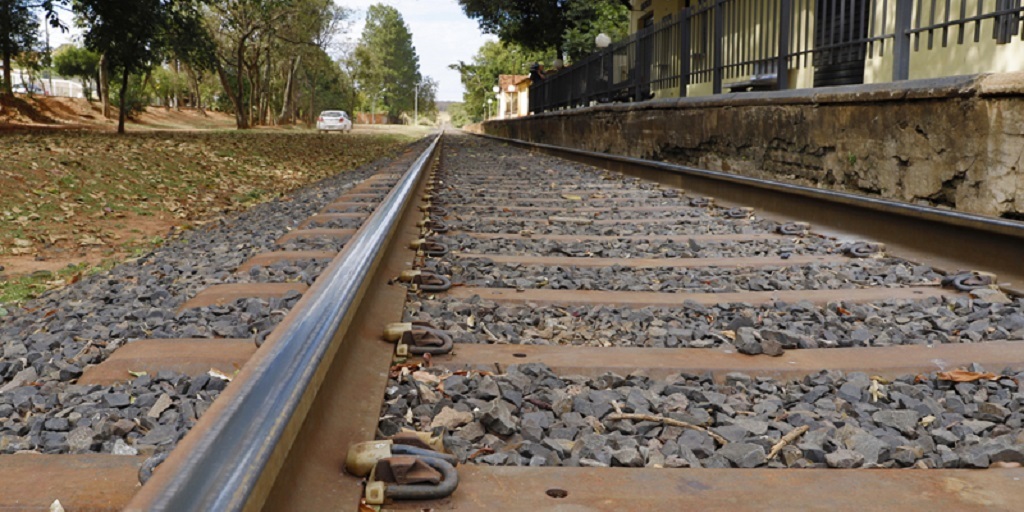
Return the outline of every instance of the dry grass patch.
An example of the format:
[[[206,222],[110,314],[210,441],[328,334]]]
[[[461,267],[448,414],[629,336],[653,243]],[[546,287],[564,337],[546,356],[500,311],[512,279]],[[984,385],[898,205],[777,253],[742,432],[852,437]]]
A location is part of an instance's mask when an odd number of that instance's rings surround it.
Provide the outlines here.
[[[216,216],[280,196],[297,188],[393,154],[414,138],[408,135],[380,134],[317,134],[307,131],[186,132],[134,133],[126,136],[86,131],[0,131],[0,263],[9,275],[22,275],[41,270],[55,271],[70,264],[93,263],[152,247],[171,226],[199,224]]]

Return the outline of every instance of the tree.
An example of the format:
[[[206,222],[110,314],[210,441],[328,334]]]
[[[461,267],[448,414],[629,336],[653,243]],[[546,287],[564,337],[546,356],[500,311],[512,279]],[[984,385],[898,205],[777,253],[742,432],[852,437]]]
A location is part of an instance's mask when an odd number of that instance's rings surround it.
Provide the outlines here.
[[[255,74],[259,69],[261,53],[273,38],[273,33],[280,19],[287,15],[290,2],[286,0],[219,0],[212,4],[206,27],[216,45],[216,70],[226,93],[235,111],[237,129],[250,128],[251,107],[257,86]]]
[[[205,114],[203,107],[203,94],[200,88],[206,77],[216,66],[216,44],[205,29],[203,18],[200,12],[187,3],[171,6],[170,18],[161,33],[159,46],[163,49],[162,59],[168,62],[170,71],[174,74],[173,81],[178,85],[170,91],[174,94],[174,103],[176,108],[180,108],[182,92],[188,90],[191,97],[191,103],[201,114]],[[180,77],[182,72],[186,74],[185,78]]]
[[[493,97],[493,87],[498,84],[500,74],[528,74],[530,63],[549,61],[554,58],[555,53],[550,50],[546,52],[528,50],[515,43],[495,42],[488,41],[480,48],[471,63],[460,62],[448,66],[460,72],[460,77],[466,91],[463,97],[464,103],[462,110],[466,116],[476,121],[482,120],[485,116],[487,100]]]
[[[112,0],[76,0],[75,8],[88,27],[85,37],[86,46],[105,55],[111,68],[120,71],[119,114],[118,133],[124,133],[124,122],[127,114],[128,88],[130,75],[149,68],[157,54],[155,46],[158,34],[163,23],[168,0],[135,0],[131,2],[119,2]]]
[[[418,88],[418,108],[419,116],[429,118],[434,118],[437,113],[437,109],[436,100],[438,85],[437,81],[431,77],[428,76],[423,78]]]
[[[12,62],[19,53],[33,49],[38,41],[38,19],[35,9],[39,3],[26,0],[0,0],[0,53],[2,53],[3,81],[0,90],[0,95],[12,96],[12,83],[11,74]]]
[[[487,33],[495,34],[503,41],[516,43],[526,49],[533,50],[560,49],[563,35],[568,25],[566,18],[566,8],[571,2],[580,0],[458,0],[467,16],[478,20],[481,29]]]
[[[289,123],[295,121],[300,84],[298,79],[301,68],[306,76],[310,105],[316,104],[317,86],[332,87],[336,86],[341,89],[324,91],[333,96],[354,96],[350,77],[345,76],[337,63],[332,62],[327,52],[334,44],[336,36],[349,25],[353,10],[336,5],[330,0],[305,0],[287,18],[277,33],[281,50],[284,54],[280,60],[283,85],[280,104],[281,108],[277,118],[278,123]],[[332,78],[325,81],[320,80],[320,72]],[[331,76],[339,72],[343,74],[336,77]]]
[[[568,49],[566,44],[579,34],[589,34],[595,25],[605,29],[604,21],[613,21],[623,32],[628,26],[628,8],[619,0],[458,0],[467,16],[476,19],[484,32],[497,35],[502,41],[515,43],[528,50],[543,51],[555,50],[560,53],[569,50],[578,54],[578,43],[574,44]]]
[[[87,99],[91,99],[91,90],[90,83],[94,80],[98,81],[98,75],[100,55],[87,49],[70,44],[66,44],[56,49],[53,55],[53,63],[56,73],[62,76],[79,78],[82,82],[84,94]]]
[[[606,1],[574,2],[568,10],[567,15],[569,25],[564,34],[562,48],[563,53],[572,61],[578,60],[596,51],[595,40],[597,35],[603,33],[609,36],[613,41],[623,39],[628,36],[629,20],[629,10],[619,1],[604,0]]]
[[[419,60],[412,42],[411,34],[401,15],[395,8],[380,4],[374,4],[368,10],[365,27],[353,55],[353,75],[366,100],[387,106],[388,116],[397,117],[400,113],[412,111],[414,106],[415,87],[422,79],[419,70]]]

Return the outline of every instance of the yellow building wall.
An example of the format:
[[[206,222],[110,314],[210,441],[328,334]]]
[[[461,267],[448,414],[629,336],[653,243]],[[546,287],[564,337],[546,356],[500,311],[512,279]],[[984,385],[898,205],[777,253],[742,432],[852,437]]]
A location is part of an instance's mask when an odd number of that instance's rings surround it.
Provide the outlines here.
[[[1024,44],[1018,32],[1009,43],[999,44],[994,37],[995,19],[982,20],[979,29],[974,22],[964,24],[964,45],[957,44],[959,29],[955,26],[948,29],[947,46],[942,47],[942,30],[934,30],[932,50],[928,49],[928,32],[921,33],[917,46],[918,50],[914,51],[915,41],[912,36],[911,45],[909,79],[917,79],[983,73],[999,73],[1024,71]],[[868,62],[869,66],[874,65],[876,69],[872,78],[879,82],[891,80],[892,55],[887,53],[886,58]],[[951,0],[950,5],[950,18],[958,18],[962,4],[966,3],[966,11],[969,17],[976,12],[978,0]],[[931,3],[926,2],[921,5],[923,20],[944,20],[946,15],[944,2],[937,3],[935,13],[931,12]],[[977,30],[980,37],[978,42],[973,41]]]
[[[724,57],[728,63],[729,51],[736,51],[733,44],[746,40],[761,41],[762,34],[771,34],[776,31],[777,18],[763,25],[757,23],[754,15],[757,9],[762,8],[757,3],[764,1],[777,10],[779,4],[778,0],[748,0],[743,7],[750,12],[740,18],[749,22],[733,33],[727,33],[723,41]],[[815,69],[810,56],[806,58],[792,59],[789,68],[789,89],[812,88]],[[795,14],[793,26],[799,25],[801,33],[808,31],[813,35],[815,28],[815,15],[814,2],[808,2],[803,8],[794,8]],[[713,94],[713,85],[711,81],[692,83],[687,87],[687,96],[705,96]],[[723,91],[727,90],[729,84],[748,80],[751,74],[723,78]],[[777,41],[769,41],[771,51],[766,54],[776,54]],[[792,28],[793,34],[796,35],[796,29]]]
[[[630,28],[630,33],[635,32],[642,28],[641,21],[644,17],[653,12],[654,14],[652,18],[654,23],[660,22],[667,16],[673,17],[690,3],[695,4],[697,0],[692,0],[689,2],[686,0],[652,0],[651,4],[645,10],[639,10],[644,0],[632,0],[633,10],[631,11]]]
[[[993,37],[995,19],[983,20],[978,29],[973,22],[965,24],[963,45],[957,44],[958,30],[955,26],[948,29],[947,46],[942,47],[942,29],[934,30],[932,50],[927,50],[928,32],[921,33],[917,52],[911,40],[909,79],[919,79],[982,73],[1000,73],[1024,71],[1024,42],[1019,33],[1007,44],[998,44]],[[864,83],[892,82],[894,40],[888,39],[882,44],[875,42],[872,54],[866,55]],[[646,10],[631,12],[631,31],[636,31],[642,18],[650,12],[654,12],[654,22],[659,22],[667,15],[676,13],[687,6],[684,0],[654,0]],[[791,61],[788,89],[813,88],[815,67],[810,56]],[[887,3],[890,12],[884,13],[885,2],[875,2],[872,26],[876,36],[883,33],[892,34],[895,30],[894,0]],[[798,3],[794,28],[799,24],[801,33],[809,32],[812,46],[815,21],[815,1]],[[772,31],[771,25],[757,26],[752,20],[745,30],[726,35],[723,45],[727,52],[737,37],[750,39],[759,37],[762,31]],[[979,0],[950,0],[949,18],[958,18],[963,2],[969,17],[975,13]],[[687,96],[704,96],[713,94],[711,81],[691,84],[687,87]],[[918,4],[922,8],[921,18],[925,23],[932,18],[931,2],[914,3],[916,20]],[[935,22],[946,19],[945,2],[935,2]],[[670,87],[654,91],[657,97],[672,97],[677,95],[677,88]],[[723,79],[723,91],[729,83],[747,80],[749,75]],[[744,7],[752,10],[755,3],[762,1],[777,5],[778,0],[750,0]],[[980,30],[980,42],[974,43],[975,31]],[[633,0],[634,9],[638,9],[642,2]],[[740,19],[754,20],[754,16],[749,15]]]

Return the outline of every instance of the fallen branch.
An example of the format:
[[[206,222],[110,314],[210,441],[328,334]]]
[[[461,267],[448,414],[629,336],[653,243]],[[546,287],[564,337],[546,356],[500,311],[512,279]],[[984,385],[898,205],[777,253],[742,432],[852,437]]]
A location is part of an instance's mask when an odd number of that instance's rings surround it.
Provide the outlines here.
[[[791,443],[803,434],[809,430],[809,426],[803,425],[791,431],[782,437],[771,449],[767,456],[767,460],[773,459],[781,450],[783,448]]]
[[[715,441],[724,446],[729,443],[726,439],[706,428],[679,420],[662,416],[632,413],[617,413],[608,414],[607,419],[613,421],[620,421],[624,420],[633,421],[647,421],[661,423],[665,425],[679,427],[692,430],[704,432],[711,436]]]

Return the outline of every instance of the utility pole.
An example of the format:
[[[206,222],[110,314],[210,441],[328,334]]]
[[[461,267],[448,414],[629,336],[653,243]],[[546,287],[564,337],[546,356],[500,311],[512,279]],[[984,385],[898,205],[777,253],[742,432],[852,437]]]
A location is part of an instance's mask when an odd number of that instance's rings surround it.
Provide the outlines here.
[[[418,126],[418,92],[421,84],[416,82],[415,86],[414,107],[414,126]]]

